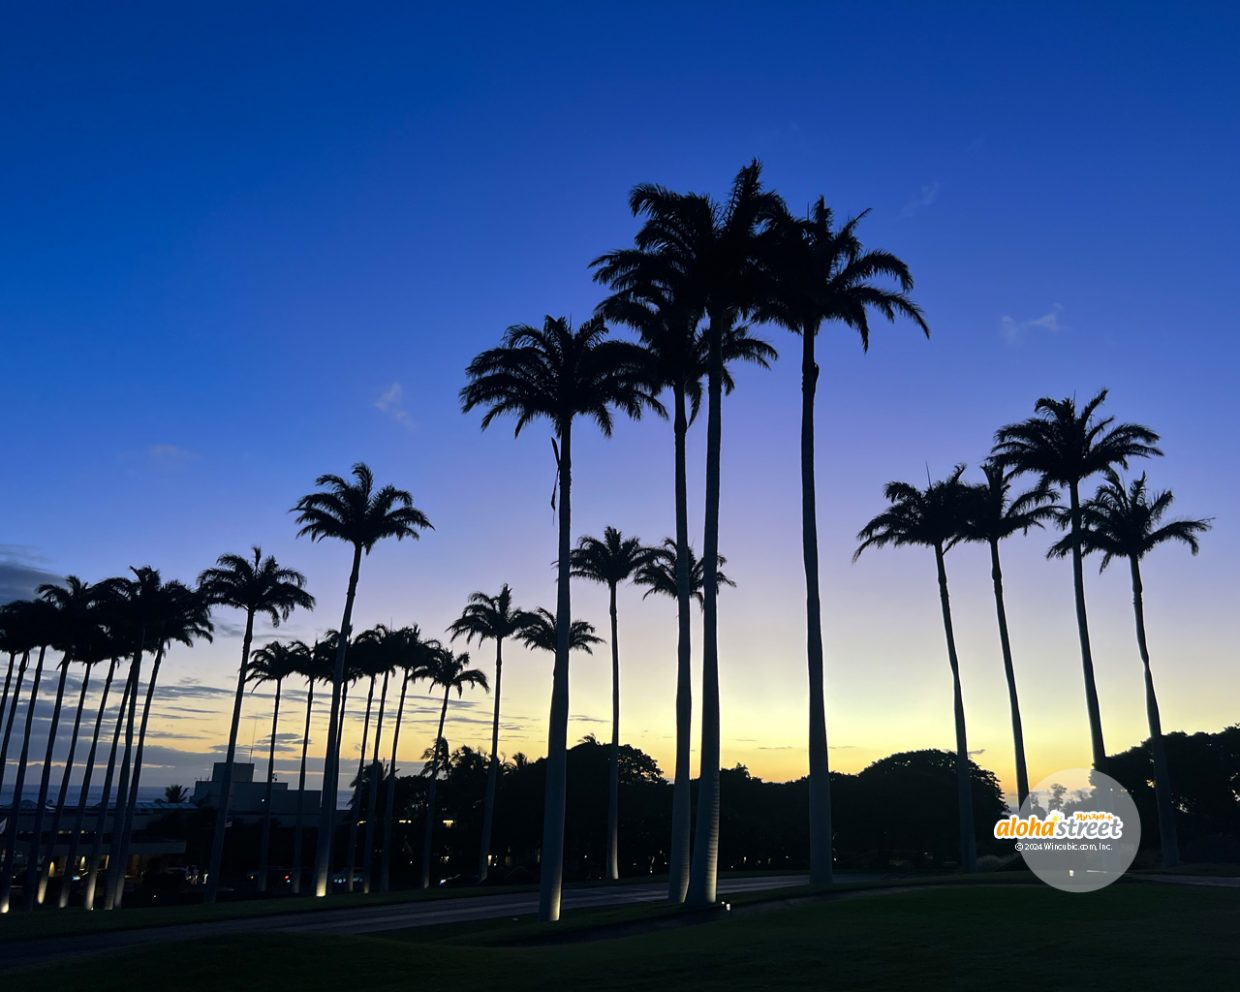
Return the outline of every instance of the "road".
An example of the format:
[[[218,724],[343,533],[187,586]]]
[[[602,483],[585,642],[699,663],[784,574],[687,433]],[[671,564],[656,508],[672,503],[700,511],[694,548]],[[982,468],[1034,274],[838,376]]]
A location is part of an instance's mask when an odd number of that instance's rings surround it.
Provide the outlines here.
[[[267,931],[306,934],[357,935],[419,927],[536,914],[538,902],[537,892],[528,892],[412,901],[407,903],[333,910],[320,910],[230,920],[17,941],[0,942],[0,969],[24,967],[77,956],[155,943],[193,939],[220,934]],[[566,888],[563,893],[564,911],[657,902],[666,898],[666,882]],[[780,889],[808,884],[806,875],[780,875],[719,880],[718,893],[721,898],[748,892]],[[858,876],[849,880],[866,881],[878,876]]]

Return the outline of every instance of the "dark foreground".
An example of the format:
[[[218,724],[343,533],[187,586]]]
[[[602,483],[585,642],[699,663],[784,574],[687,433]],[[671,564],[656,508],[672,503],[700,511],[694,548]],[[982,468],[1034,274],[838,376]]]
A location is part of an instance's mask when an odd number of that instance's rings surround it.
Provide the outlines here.
[[[1217,987],[1221,976],[1240,974],[1240,889],[1123,882],[1099,893],[1068,895],[1037,884],[987,884],[852,893],[845,897],[744,905],[700,925],[669,927],[664,922],[633,936],[633,916],[649,909],[595,911],[596,925],[561,943],[546,943],[547,929],[516,923],[458,924],[364,936],[259,932],[143,946],[5,975],[12,987],[35,992],[89,987],[94,992],[160,987],[172,980],[184,992],[261,988],[268,992],[408,989],[504,992],[553,988],[590,990],[913,989],[992,990],[998,987],[1118,990]],[[628,912],[628,923],[607,924],[605,916]]]

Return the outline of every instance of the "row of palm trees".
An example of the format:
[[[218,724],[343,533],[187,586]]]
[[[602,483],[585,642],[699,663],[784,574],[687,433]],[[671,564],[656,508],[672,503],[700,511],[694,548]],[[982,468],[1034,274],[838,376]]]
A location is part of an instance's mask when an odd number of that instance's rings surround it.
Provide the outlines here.
[[[883,491],[889,506],[861,529],[854,561],[869,547],[919,546],[934,552],[953,693],[962,865],[970,871],[976,863],[965,714],[945,563],[946,553],[961,542],[979,542],[989,548],[1001,653],[1009,696],[1019,803],[1029,798],[1029,783],[1015,673],[1005,607],[1000,543],[1052,521],[1065,532],[1048,550],[1048,558],[1072,558],[1075,600],[1094,767],[1105,772],[1106,762],[1084,592],[1083,557],[1099,553],[1103,570],[1118,557],[1129,562],[1139,655],[1142,663],[1163,865],[1174,866],[1179,860],[1170,780],[1146,637],[1140,561],[1155,547],[1178,541],[1198,553],[1198,536],[1211,526],[1207,519],[1163,520],[1174,499],[1171,491],[1151,491],[1145,472],[1125,484],[1117,469],[1128,469],[1130,460],[1160,455],[1158,435],[1148,428],[1098,415],[1107,393],[1104,389],[1079,409],[1073,398],[1038,400],[1033,417],[997,430],[994,448],[983,465],[981,482],[964,481],[965,465],[957,465],[945,479],[929,482],[924,489],[906,482],[889,482]],[[1082,499],[1081,486],[1094,475],[1103,478],[1093,496]],[[1014,481],[1026,474],[1036,478],[1034,487],[1014,495]]]

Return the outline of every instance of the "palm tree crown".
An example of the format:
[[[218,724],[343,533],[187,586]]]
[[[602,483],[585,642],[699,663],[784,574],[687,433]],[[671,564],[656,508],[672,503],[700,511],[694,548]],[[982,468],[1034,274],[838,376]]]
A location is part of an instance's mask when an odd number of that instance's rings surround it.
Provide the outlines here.
[[[492,596],[479,592],[472,593],[459,618],[450,625],[448,630],[453,639],[463,636],[469,644],[476,638],[479,642],[486,640],[502,640],[519,634],[529,621],[530,615],[525,611],[514,607],[511,588],[505,582],[497,595]]]
[[[315,484],[325,490],[304,495],[294,507],[300,529],[297,536],[307,536],[316,541],[329,537],[346,541],[367,554],[377,542],[388,537],[417,539],[421,529],[433,528],[424,513],[414,507],[411,493],[389,485],[375,490],[373,473],[365,463],[356,463],[352,470],[353,482],[331,473],[317,477]]]
[[[644,563],[636,578],[637,583],[648,587],[643,599],[654,594],[677,598],[676,572],[677,560],[675,539],[667,538],[660,547],[652,548],[650,559]],[[701,605],[703,601],[704,573],[704,562],[688,547],[688,554],[691,597]],[[728,560],[724,555],[716,555],[718,585],[735,587],[736,583],[721,570]]]
[[[198,576],[199,588],[211,603],[241,609],[252,615],[265,614],[274,626],[278,626],[297,608],[309,609],[314,607],[315,598],[304,590],[306,578],[300,572],[280,566],[273,556],[263,557],[261,548],[254,546],[250,557],[226,553],[218,558],[216,566],[205,570]]]
[[[293,675],[304,675],[312,658],[311,649],[299,639],[287,642],[274,641],[255,651],[250,660],[247,680],[259,683],[272,681],[277,682]]]
[[[518,634],[519,639],[528,647],[552,652],[556,651],[556,616],[546,608],[539,608],[529,614],[529,621]],[[601,643],[601,638],[595,635],[595,627],[585,620],[573,620],[570,627],[569,651],[583,650],[587,653],[592,653],[592,645]]]
[[[968,488],[960,481],[966,466],[958,464],[946,479],[930,483],[924,491],[906,482],[889,482],[883,491],[891,506],[868,522],[858,534],[859,545],[852,557],[855,562],[866,548],[890,546],[927,546],[945,552],[962,539],[962,523],[966,519],[970,501]]]
[[[995,460],[989,460],[981,466],[986,481],[969,487],[971,496],[962,529],[962,536],[965,540],[979,542],[999,542],[1018,533],[1027,533],[1031,528],[1042,527],[1045,521],[1056,518],[1058,511],[1056,494],[1043,483],[1015,497],[1011,495],[1012,484],[1019,472]]]
[[[611,586],[618,585],[632,577],[657,554],[655,549],[643,546],[637,537],[626,538],[615,528],[609,526],[605,528],[602,540],[587,535],[580,538],[577,546],[570,555],[570,565],[573,576]]]

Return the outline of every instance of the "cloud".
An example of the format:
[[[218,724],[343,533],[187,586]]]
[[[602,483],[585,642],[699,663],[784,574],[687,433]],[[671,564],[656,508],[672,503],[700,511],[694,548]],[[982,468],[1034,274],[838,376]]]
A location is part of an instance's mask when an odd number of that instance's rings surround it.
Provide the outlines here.
[[[44,559],[28,546],[20,545],[0,545],[0,604],[33,597],[38,586],[47,583],[58,583],[62,581],[62,577],[41,567]]]
[[[937,179],[920,187],[916,195],[909,200],[901,211],[901,216],[907,218],[936,202],[941,186]]]
[[[414,427],[414,422],[404,403],[403,388],[400,382],[392,382],[371,405],[387,415],[392,419],[406,429],[412,431]]]
[[[197,453],[173,444],[161,443],[149,445],[146,450],[146,454],[149,460],[158,466],[169,467],[180,466],[196,460],[200,457]]]
[[[1031,319],[1019,320],[1009,315],[1002,316],[1000,320],[1000,333],[1010,346],[1019,346],[1029,334],[1045,331],[1056,335],[1068,327],[1061,319],[1065,308],[1056,302],[1047,313]]]

